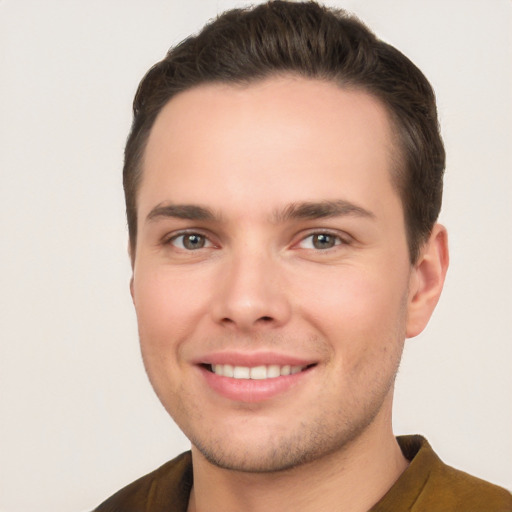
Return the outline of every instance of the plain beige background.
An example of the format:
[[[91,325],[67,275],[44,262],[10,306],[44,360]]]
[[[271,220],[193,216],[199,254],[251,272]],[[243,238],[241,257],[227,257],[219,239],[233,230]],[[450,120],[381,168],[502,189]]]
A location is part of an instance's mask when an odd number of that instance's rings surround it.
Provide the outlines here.
[[[169,47],[200,27],[220,10],[248,2],[197,0],[109,0],[0,0],[0,509],[4,512],[79,512],[89,510],[111,493],[187,448],[187,443],[153,395],[141,365],[134,316],[128,291],[130,273],[121,182],[122,151],[131,120],[131,100],[140,77]],[[408,342],[398,382],[395,411],[396,433],[425,433],[445,462],[512,489],[511,333],[512,297],[512,101],[512,2],[508,0],[342,0],[328,3],[352,9],[384,39],[396,45],[423,69],[436,89],[448,158],[443,219],[450,232],[452,263],[444,294],[427,332]]]

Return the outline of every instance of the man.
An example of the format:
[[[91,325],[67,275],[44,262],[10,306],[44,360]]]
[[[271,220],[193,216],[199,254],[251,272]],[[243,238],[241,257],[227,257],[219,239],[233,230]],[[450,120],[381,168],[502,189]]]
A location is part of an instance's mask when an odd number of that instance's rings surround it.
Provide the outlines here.
[[[400,52],[379,40],[355,18],[314,4],[275,1],[247,10],[231,10],[174,49],[143,78],[135,99],[132,130],[126,146],[124,176],[133,276],[131,284],[145,368],[159,399],[192,443],[192,450],[130,485],[98,507],[97,511],[242,511],[279,510],[415,511],[512,510],[512,496],[506,491],[444,465],[420,436],[394,437],[391,427],[393,389],[405,339],[419,334],[427,324],[442,290],[448,263],[447,231],[436,222],[440,208],[445,155],[438,129],[434,92],[423,74]]]

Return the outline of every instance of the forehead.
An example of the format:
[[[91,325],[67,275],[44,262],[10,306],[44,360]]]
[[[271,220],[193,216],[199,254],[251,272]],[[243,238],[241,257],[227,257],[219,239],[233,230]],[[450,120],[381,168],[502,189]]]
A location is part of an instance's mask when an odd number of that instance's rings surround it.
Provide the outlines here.
[[[269,202],[328,199],[336,185],[339,195],[356,194],[372,183],[385,187],[387,193],[393,193],[390,178],[394,160],[393,130],[386,110],[379,100],[363,91],[346,89],[327,81],[285,76],[271,78],[248,85],[208,84],[180,93],[167,104],[156,119],[147,143],[143,165],[143,176],[140,192],[143,196],[151,191],[153,202],[175,200],[164,195],[179,196],[180,202],[200,203],[213,198],[220,188],[227,193],[222,201],[249,205],[263,196]],[[164,182],[170,186],[166,192]],[[350,181],[351,187],[344,187]]]

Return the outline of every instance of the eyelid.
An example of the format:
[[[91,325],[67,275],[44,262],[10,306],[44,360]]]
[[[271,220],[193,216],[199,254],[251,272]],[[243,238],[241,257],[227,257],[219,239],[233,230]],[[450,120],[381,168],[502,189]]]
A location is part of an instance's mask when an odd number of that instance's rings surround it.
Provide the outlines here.
[[[207,244],[206,248],[214,247],[218,245],[213,240],[211,235],[205,232],[201,229],[188,228],[168,233],[162,237],[161,241],[161,245],[172,245],[179,249],[186,250],[188,249],[183,249],[174,245],[173,242],[181,237],[188,235],[196,235],[200,236],[204,238]]]
[[[298,241],[293,244],[294,247],[297,247],[306,240],[316,235],[327,235],[333,237],[337,239],[337,243],[331,248],[320,250],[321,249],[309,248],[312,250],[324,252],[335,249],[337,247],[345,245],[349,245],[353,242],[353,238],[345,232],[334,230],[323,228],[325,229],[314,229],[308,230],[304,234],[304,232],[299,235],[300,237]]]

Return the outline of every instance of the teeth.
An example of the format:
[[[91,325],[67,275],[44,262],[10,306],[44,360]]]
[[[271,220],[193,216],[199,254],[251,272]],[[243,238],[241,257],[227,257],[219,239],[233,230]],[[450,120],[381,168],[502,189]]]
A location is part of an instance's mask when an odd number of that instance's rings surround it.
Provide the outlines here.
[[[249,367],[245,367],[235,366],[233,370],[233,377],[236,379],[250,379],[250,369]]]
[[[280,376],[281,375],[281,370],[279,366],[277,365],[271,365],[266,368],[267,378],[275,378]]]
[[[307,366],[274,365],[251,367],[216,364],[211,366],[211,369],[216,375],[238,379],[245,379],[262,380],[280,377],[298,373],[305,369]]]
[[[266,366],[257,366],[259,367],[254,367],[250,369],[250,378],[253,379],[262,380],[267,378],[267,370]]]

